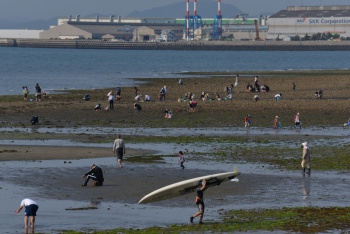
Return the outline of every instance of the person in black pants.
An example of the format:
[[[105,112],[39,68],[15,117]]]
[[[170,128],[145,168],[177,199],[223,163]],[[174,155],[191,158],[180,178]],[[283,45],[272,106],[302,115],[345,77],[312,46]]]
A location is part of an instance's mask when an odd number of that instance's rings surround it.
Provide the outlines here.
[[[206,182],[205,180],[201,180],[199,183],[198,187],[196,190],[196,205],[198,206],[198,210],[200,210],[194,214],[194,215],[190,217],[190,222],[193,223],[194,218],[198,216],[199,216],[199,224],[200,224],[204,223],[202,221],[204,215],[205,207],[203,198],[203,194],[206,188]]]
[[[87,186],[88,181],[91,179],[97,182],[94,183],[95,186],[102,186],[104,181],[103,174],[103,173],[102,169],[94,164],[92,164],[91,169],[91,170],[84,174],[83,177],[85,180],[84,184],[81,186]]]

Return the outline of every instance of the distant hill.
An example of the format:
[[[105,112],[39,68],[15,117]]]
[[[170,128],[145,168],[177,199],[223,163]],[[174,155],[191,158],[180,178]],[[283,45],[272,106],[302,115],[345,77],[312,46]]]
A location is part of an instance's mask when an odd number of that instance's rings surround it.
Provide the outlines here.
[[[166,6],[160,7],[156,7],[149,10],[141,11],[134,11],[127,15],[127,17],[146,17],[169,18],[184,18],[186,14],[186,1],[170,4]],[[214,0],[209,1],[197,1],[197,14],[204,18],[212,18],[218,14],[218,2]],[[228,18],[232,18],[239,14],[243,13],[242,11],[231,4],[221,3],[221,13],[223,17]],[[193,1],[190,1],[189,7],[190,15],[193,15]]]
[[[170,4],[166,6],[160,7],[156,7],[148,10],[142,11],[134,11],[124,17],[141,17],[170,18],[184,18],[186,14],[186,1]],[[43,29],[45,30],[49,29],[51,25],[57,25],[57,21],[58,17],[54,17],[47,20],[40,20],[21,22],[13,22],[6,20],[0,19],[0,29],[30,29],[39,30]],[[212,18],[218,13],[217,8],[217,0],[207,0],[203,1],[199,0],[197,3],[197,14],[204,18]],[[231,4],[221,3],[221,13],[224,18],[232,18],[243,12]],[[96,17],[96,15],[109,17],[109,15],[100,14],[96,13],[81,17]],[[190,1],[189,7],[191,16],[193,14],[193,1]],[[116,16],[119,14],[115,14]]]
[[[51,25],[57,25],[57,21],[58,17],[56,17],[46,20],[40,20],[21,22],[13,22],[2,20],[0,18],[0,29],[24,29],[39,30],[43,29],[45,30],[49,29]]]

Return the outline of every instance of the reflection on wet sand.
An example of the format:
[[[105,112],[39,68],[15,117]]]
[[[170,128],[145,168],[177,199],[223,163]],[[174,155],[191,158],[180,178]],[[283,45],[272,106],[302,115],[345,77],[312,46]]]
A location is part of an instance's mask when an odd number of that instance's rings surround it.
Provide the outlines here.
[[[20,161],[6,161],[2,162],[1,189],[2,198],[4,209],[0,210],[0,220],[7,224],[1,231],[11,233],[18,229],[18,220],[8,217],[8,207],[24,194],[29,193],[39,199],[42,206],[42,215],[40,221],[36,227],[37,231],[45,233],[60,233],[60,230],[69,228],[75,230],[90,229],[108,229],[120,227],[131,228],[143,228],[151,226],[159,226],[188,223],[188,215],[193,213],[193,202],[192,195],[166,201],[167,202],[145,205],[136,205],[137,201],[144,195],[160,187],[171,183],[198,176],[199,172],[204,173],[208,171],[212,174],[232,170],[234,164],[242,173],[239,183],[228,183],[221,185],[217,188],[206,191],[206,199],[208,206],[207,218],[215,221],[219,219],[218,210],[227,209],[277,208],[287,206],[304,206],[350,206],[349,183],[350,175],[346,173],[330,172],[325,173],[315,171],[312,176],[300,177],[300,171],[289,171],[277,169],[268,165],[234,161],[222,162],[203,157],[199,160],[189,158],[185,171],[178,172],[177,158],[171,157],[163,157],[162,164],[156,162],[149,164],[128,162],[122,170],[116,170],[114,157],[71,160],[67,164],[62,160]],[[97,161],[102,166],[106,167],[106,175],[108,179],[106,185],[96,188],[81,189],[79,181],[81,169]],[[257,142],[220,143],[220,147],[224,149],[238,145],[242,147],[267,147],[271,145],[282,148],[295,143],[286,141],[265,141]],[[128,144],[131,148],[152,149],[156,148],[163,155],[170,155],[179,150],[179,144],[173,143],[154,143],[150,144]],[[61,140],[44,141],[18,140],[2,141],[0,144],[27,145],[84,145],[89,146],[94,145]],[[191,131],[183,131],[194,135],[212,133],[219,135],[246,134],[245,129],[231,130],[213,130],[198,129]],[[343,144],[347,139],[340,137],[319,139],[316,144],[325,144],[332,145]],[[193,151],[200,152],[211,152],[214,146],[206,142],[191,145]],[[272,129],[264,131],[256,128],[250,128],[248,134],[265,135],[267,131],[273,133]],[[76,209],[72,211],[67,211],[67,207],[98,207],[98,209]],[[140,128],[138,133],[152,135],[153,130]],[[319,134],[319,130],[308,130],[302,129],[303,134]],[[168,131],[161,130],[154,135],[169,135]],[[288,131],[296,134],[293,130],[279,129],[278,135]],[[110,144],[94,144],[103,147],[110,147]],[[28,186],[28,181],[37,181],[32,185]],[[310,193],[311,181],[313,186],[312,194]],[[18,180],[25,175],[25,180]],[[175,131],[174,135],[183,133]],[[76,183],[71,179],[76,177]],[[56,222],[58,216],[61,222]],[[323,129],[324,134],[329,133]],[[343,136],[341,131],[338,135]],[[135,189],[134,184],[139,186]]]
[[[302,179],[302,198],[303,200],[307,200],[309,198],[310,192],[310,178],[303,176]]]
[[[31,227],[29,228],[24,228],[24,234],[34,234],[35,233],[34,228],[35,227]]]

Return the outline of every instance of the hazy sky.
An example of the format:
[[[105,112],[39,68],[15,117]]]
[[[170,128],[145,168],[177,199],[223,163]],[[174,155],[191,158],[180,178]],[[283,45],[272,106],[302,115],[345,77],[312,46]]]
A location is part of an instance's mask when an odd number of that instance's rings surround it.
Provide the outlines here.
[[[91,14],[116,15],[124,16],[135,10],[141,11],[170,4],[176,2],[183,2],[185,7],[186,0],[0,0],[0,19],[11,21],[36,20],[38,19],[43,20],[59,16],[80,15],[82,16]],[[265,12],[276,12],[289,6],[293,6],[332,5],[350,5],[350,0],[221,0],[222,3],[229,3],[234,5],[249,15],[256,15]],[[214,0],[197,0],[198,4],[202,1],[216,1]],[[193,0],[190,0],[190,4],[193,4]]]

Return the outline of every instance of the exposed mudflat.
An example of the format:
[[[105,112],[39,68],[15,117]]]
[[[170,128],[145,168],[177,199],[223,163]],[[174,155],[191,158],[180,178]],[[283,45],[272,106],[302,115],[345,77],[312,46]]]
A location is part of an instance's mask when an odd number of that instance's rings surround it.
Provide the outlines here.
[[[239,183],[227,182],[215,188],[210,188],[205,192],[206,210],[205,220],[219,220],[219,211],[237,209],[272,208],[310,206],[350,206],[349,183],[350,176],[349,172],[330,171],[312,171],[312,176],[302,176],[301,171],[292,171],[277,169],[272,165],[235,161],[222,162],[209,157],[187,157],[186,169],[182,170],[177,163],[177,157],[164,157],[154,160],[151,155],[175,155],[181,146],[174,144],[163,143],[143,144],[130,144],[123,168],[117,168],[115,157],[102,157],[86,159],[83,154],[77,159],[60,158],[59,154],[52,154],[51,160],[31,159],[20,161],[1,161],[2,174],[0,178],[2,197],[5,208],[0,211],[1,220],[6,220],[6,226],[3,230],[7,233],[13,233],[13,230],[20,230],[21,221],[14,219],[14,209],[23,197],[31,197],[38,201],[40,205],[39,215],[37,221],[37,231],[54,233],[64,229],[82,230],[124,227],[142,228],[152,226],[164,226],[174,224],[187,224],[189,216],[196,211],[193,194],[154,203],[142,205],[137,204],[142,197],[152,191],[169,184],[204,175],[230,171],[236,166],[242,173],[239,177]],[[14,140],[10,142],[2,141],[1,149],[16,149],[19,143],[22,149],[28,147],[32,149],[28,154],[39,153],[41,148],[47,148],[45,152],[50,150],[61,152],[78,151],[84,152],[89,149],[91,153],[109,151],[108,144],[100,144],[100,148],[93,144],[76,143],[78,147],[72,147],[73,142],[60,140],[60,147],[52,146],[57,141]],[[83,181],[81,177],[93,162],[103,168],[106,181],[103,187],[80,187]],[[343,144],[349,144],[349,139],[340,132],[338,136],[318,135],[314,137],[325,144],[334,145],[338,138],[342,140]],[[198,153],[217,149],[217,145],[210,145],[202,146],[191,148]],[[132,158],[143,155],[148,156],[150,161],[138,162],[131,162]],[[246,142],[246,147],[256,147],[255,143]],[[157,148],[159,152],[149,151],[153,148]],[[288,140],[285,144],[291,140],[286,134]]]
[[[114,111],[94,111],[93,107],[99,102],[106,106],[106,95],[109,90],[89,90],[94,101],[82,102],[82,97],[87,91],[50,95],[48,99],[38,102],[23,102],[21,96],[7,96],[1,99],[0,121],[0,190],[2,205],[0,212],[3,233],[23,233],[23,218],[15,215],[15,210],[23,198],[30,197],[39,203],[36,231],[44,233],[56,233],[62,230],[99,230],[122,227],[142,228],[152,226],[163,226],[189,223],[189,218],[196,210],[193,194],[145,205],[136,204],[143,196],[165,185],[204,175],[230,171],[236,166],[241,172],[238,183],[228,182],[205,191],[206,211],[204,221],[220,219],[219,211],[237,209],[296,207],[303,206],[350,206],[349,182],[350,174],[348,170],[312,170],[311,176],[302,176],[300,168],[300,143],[306,140],[314,147],[332,148],[327,154],[333,150],[350,144],[350,129],[342,127],[350,115],[348,91],[350,84],[347,74],[319,73],[276,75],[267,75],[259,78],[261,84],[268,84],[272,91],[268,93],[260,93],[261,100],[256,103],[252,101],[253,93],[244,93],[247,82],[253,83],[253,77],[241,77],[239,88],[235,89],[233,101],[199,101],[196,112],[188,113],[188,102],[176,102],[187,92],[193,92],[198,98],[203,90],[215,97],[215,92],[225,96],[224,87],[234,83],[234,76],[183,79],[185,85],[179,86],[176,79],[158,79],[150,80],[139,88],[141,94],[149,94],[155,99],[150,103],[141,103],[143,110],[137,113],[133,108],[133,88],[123,88],[123,99],[117,103]],[[282,159],[295,158],[294,170],[285,170],[271,163],[257,162],[253,159],[254,155],[245,155],[244,149],[253,147],[265,154],[269,153],[268,148],[272,147]],[[83,175],[93,163],[103,167],[106,183],[101,187],[81,187]],[[123,168],[118,169],[112,151],[112,143],[117,133],[121,133],[126,142],[127,150]],[[300,112],[304,127],[300,131],[293,128],[292,118],[296,112]],[[181,170],[176,155],[179,150],[184,150],[187,161],[185,170]],[[165,84],[168,88],[167,100],[163,103],[157,100],[159,89]],[[243,128],[243,119],[248,113],[252,116],[252,125],[250,129]],[[283,128],[273,130],[273,119],[276,114],[280,116]],[[314,91],[324,88],[324,99],[314,99]],[[39,125],[30,126],[29,120],[32,115],[39,115]],[[164,112],[166,108],[174,112],[173,119],[164,119]],[[282,101],[276,101],[273,96],[278,92],[283,93]],[[230,154],[222,159],[216,156],[229,150]],[[236,141],[220,141],[228,137],[238,137]],[[292,93],[292,82],[297,82],[297,91]],[[328,156],[319,151],[317,157]],[[240,155],[234,154],[238,146]],[[185,140],[178,143],[174,138]],[[191,137],[196,138],[196,142],[191,142]]]

